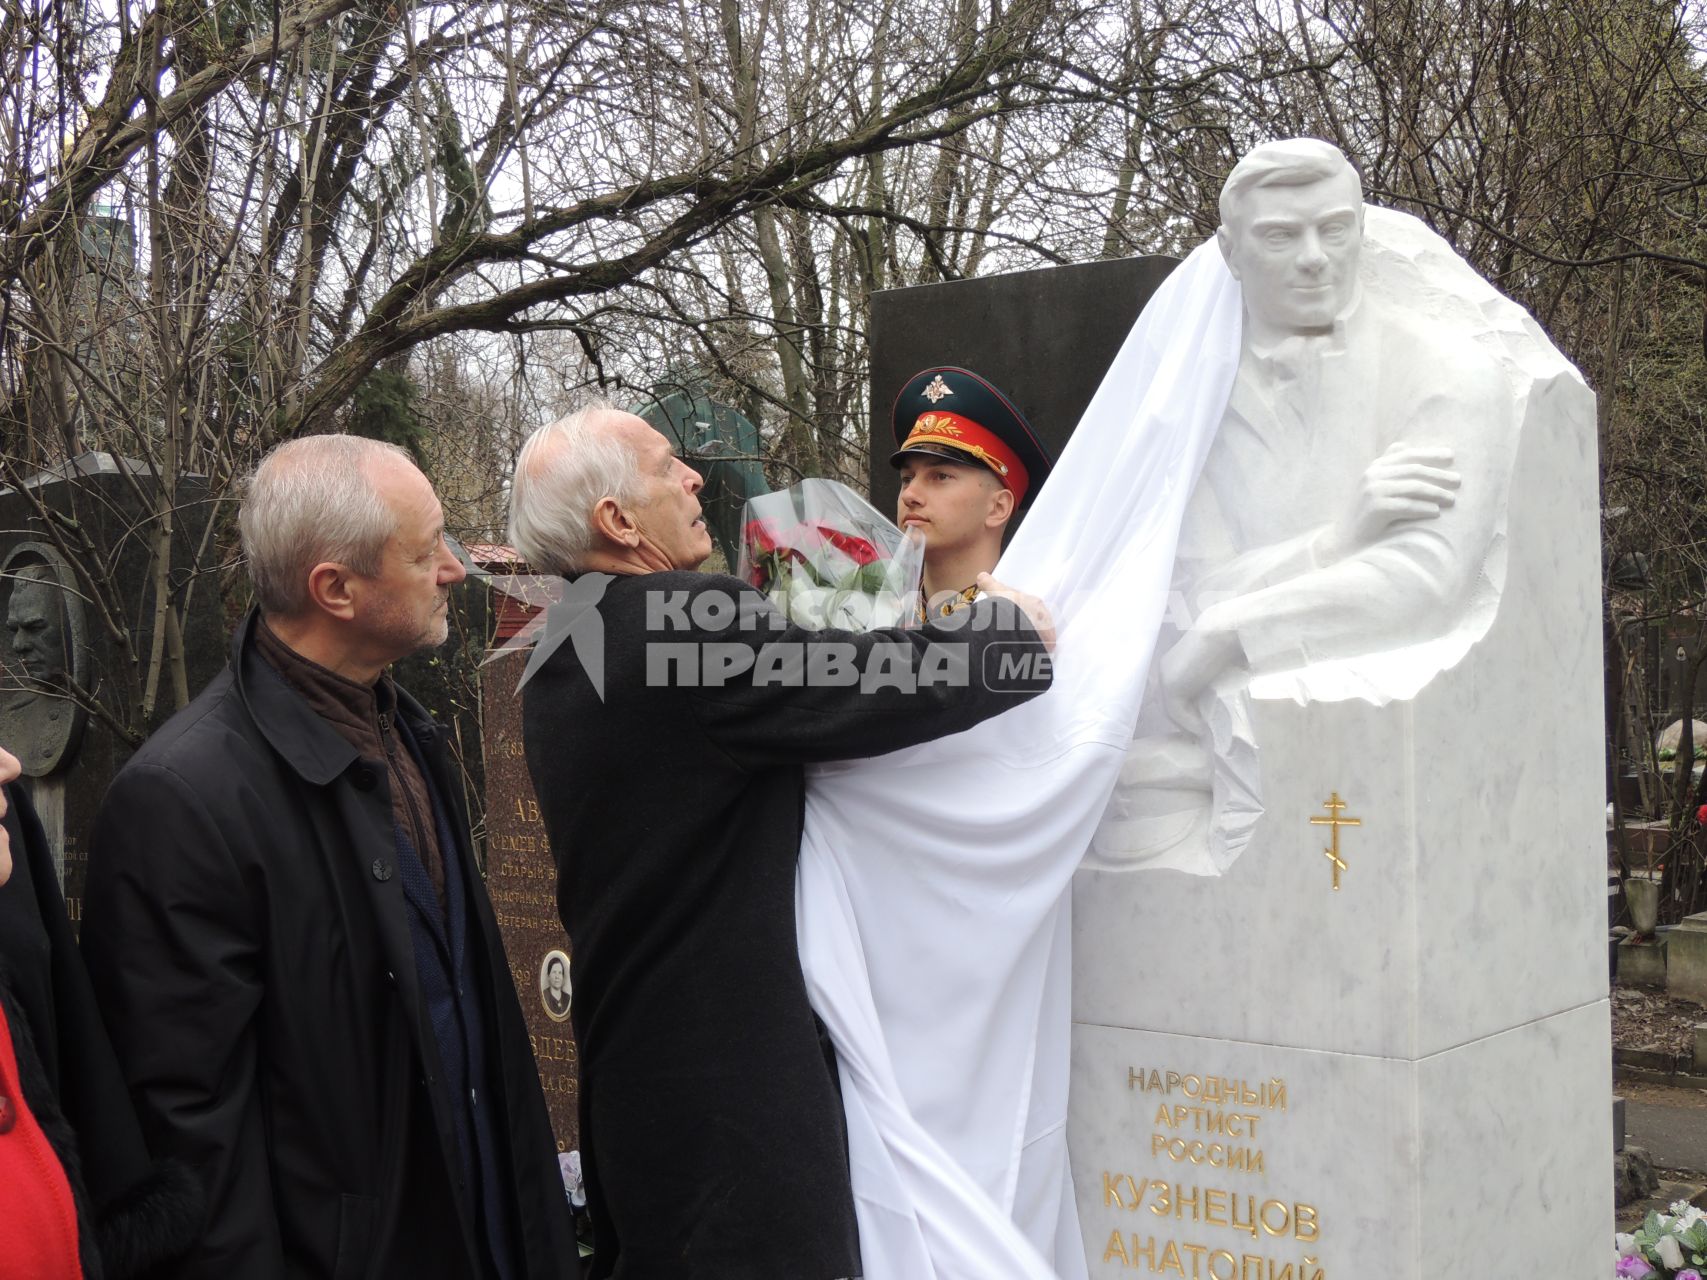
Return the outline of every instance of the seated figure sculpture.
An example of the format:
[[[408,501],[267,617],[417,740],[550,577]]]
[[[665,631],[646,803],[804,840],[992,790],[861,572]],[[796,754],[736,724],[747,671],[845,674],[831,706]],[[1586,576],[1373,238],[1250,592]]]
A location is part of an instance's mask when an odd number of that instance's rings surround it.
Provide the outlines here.
[[[1091,865],[1151,864],[1202,872],[1227,866],[1245,846],[1263,809],[1251,697],[1387,700],[1410,697],[1435,674],[1456,662],[1490,625],[1503,578],[1504,515],[1520,414],[1502,362],[1459,315],[1446,316],[1401,283],[1383,282],[1365,247],[1366,214],[1357,173],[1338,149],[1316,139],[1298,139],[1259,145],[1236,166],[1223,186],[1217,243],[1243,295],[1239,373],[1181,526],[1170,607],[1131,751],[1092,850]]]

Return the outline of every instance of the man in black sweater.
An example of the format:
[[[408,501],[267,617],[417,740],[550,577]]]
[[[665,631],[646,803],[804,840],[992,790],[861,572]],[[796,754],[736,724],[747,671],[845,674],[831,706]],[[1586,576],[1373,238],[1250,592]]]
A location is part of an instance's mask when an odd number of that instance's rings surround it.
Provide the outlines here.
[[[642,419],[596,404],[534,433],[520,453],[512,493],[511,540],[532,567],[575,579],[545,630],[572,638],[545,656],[524,690],[525,749],[558,868],[558,903],[572,946],[576,990],[572,1018],[580,1054],[582,1160],[594,1230],[595,1277],[841,1280],[861,1271],[843,1125],[835,1075],[822,1052],[798,960],[793,898],[808,762],[875,755],[961,731],[1043,690],[1046,676],[1018,692],[990,692],[978,679],[991,644],[1037,656],[1053,638],[1043,606],[983,577],[988,598],[937,626],[857,634],[790,627],[759,592],[733,578],[692,572],[712,550],[697,497],[702,481]]]

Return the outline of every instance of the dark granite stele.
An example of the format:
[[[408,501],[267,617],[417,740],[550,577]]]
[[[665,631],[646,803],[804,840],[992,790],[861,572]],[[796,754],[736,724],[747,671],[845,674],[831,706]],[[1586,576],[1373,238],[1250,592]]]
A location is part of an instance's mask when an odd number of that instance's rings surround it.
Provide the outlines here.
[[[878,510],[893,518],[899,489],[897,473],[888,460],[895,447],[890,415],[896,394],[914,373],[934,365],[953,365],[973,370],[1001,389],[1020,410],[1056,459],[1146,302],[1178,262],[1172,257],[1152,255],[1041,269],[878,292],[872,296],[870,326],[870,498]]]
[[[153,544],[159,526],[154,475],[143,463],[104,453],[84,453],[51,473],[35,477],[24,491],[0,488],[0,564],[34,544],[63,554],[84,601],[82,637],[88,651],[75,657],[81,680],[124,721],[142,720],[136,693],[126,678],[128,658],[93,602],[98,593],[110,603],[116,624],[126,632],[132,652],[145,664],[153,642],[155,575],[151,572]],[[25,778],[62,868],[62,886],[74,929],[80,925],[82,887],[92,822],[111,779],[134,748],[96,715],[87,715],[76,740],[43,776]],[[170,586],[177,602],[189,601],[182,636],[188,691],[192,697],[225,666],[228,626],[222,610],[215,539],[208,534],[218,506],[203,476],[183,475],[174,493]],[[170,675],[161,672],[153,713],[141,727],[145,733],[158,728],[176,710]],[[28,732],[26,724],[0,707],[0,745]],[[14,583],[0,583],[0,618],[9,603]],[[17,699],[18,678],[8,669],[0,682]]]

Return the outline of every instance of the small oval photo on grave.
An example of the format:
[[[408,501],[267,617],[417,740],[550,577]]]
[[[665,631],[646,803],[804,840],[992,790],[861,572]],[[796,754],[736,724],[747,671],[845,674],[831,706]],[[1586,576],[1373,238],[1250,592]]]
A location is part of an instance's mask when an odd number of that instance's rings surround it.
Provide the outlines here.
[[[549,1017],[556,1022],[565,1022],[569,1018],[571,1006],[571,986],[569,972],[569,957],[562,949],[554,949],[546,953],[540,968],[540,988],[542,1004]]]

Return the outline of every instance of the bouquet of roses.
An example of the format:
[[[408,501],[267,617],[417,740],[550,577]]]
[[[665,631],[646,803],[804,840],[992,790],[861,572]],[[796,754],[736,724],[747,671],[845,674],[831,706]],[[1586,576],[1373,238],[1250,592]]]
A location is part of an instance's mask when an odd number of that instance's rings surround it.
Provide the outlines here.
[[[865,631],[913,623],[923,566],[923,540],[915,533],[905,535],[859,495],[836,481],[809,478],[788,489],[749,499],[743,515],[742,548],[736,573],[764,593],[791,622],[808,628]]]
[[[1673,1204],[1669,1214],[1651,1212],[1635,1233],[1619,1233],[1616,1238],[1617,1255],[1614,1274],[1621,1280],[1702,1280],[1707,1273],[1707,1214],[1694,1205],[1680,1201]]]

